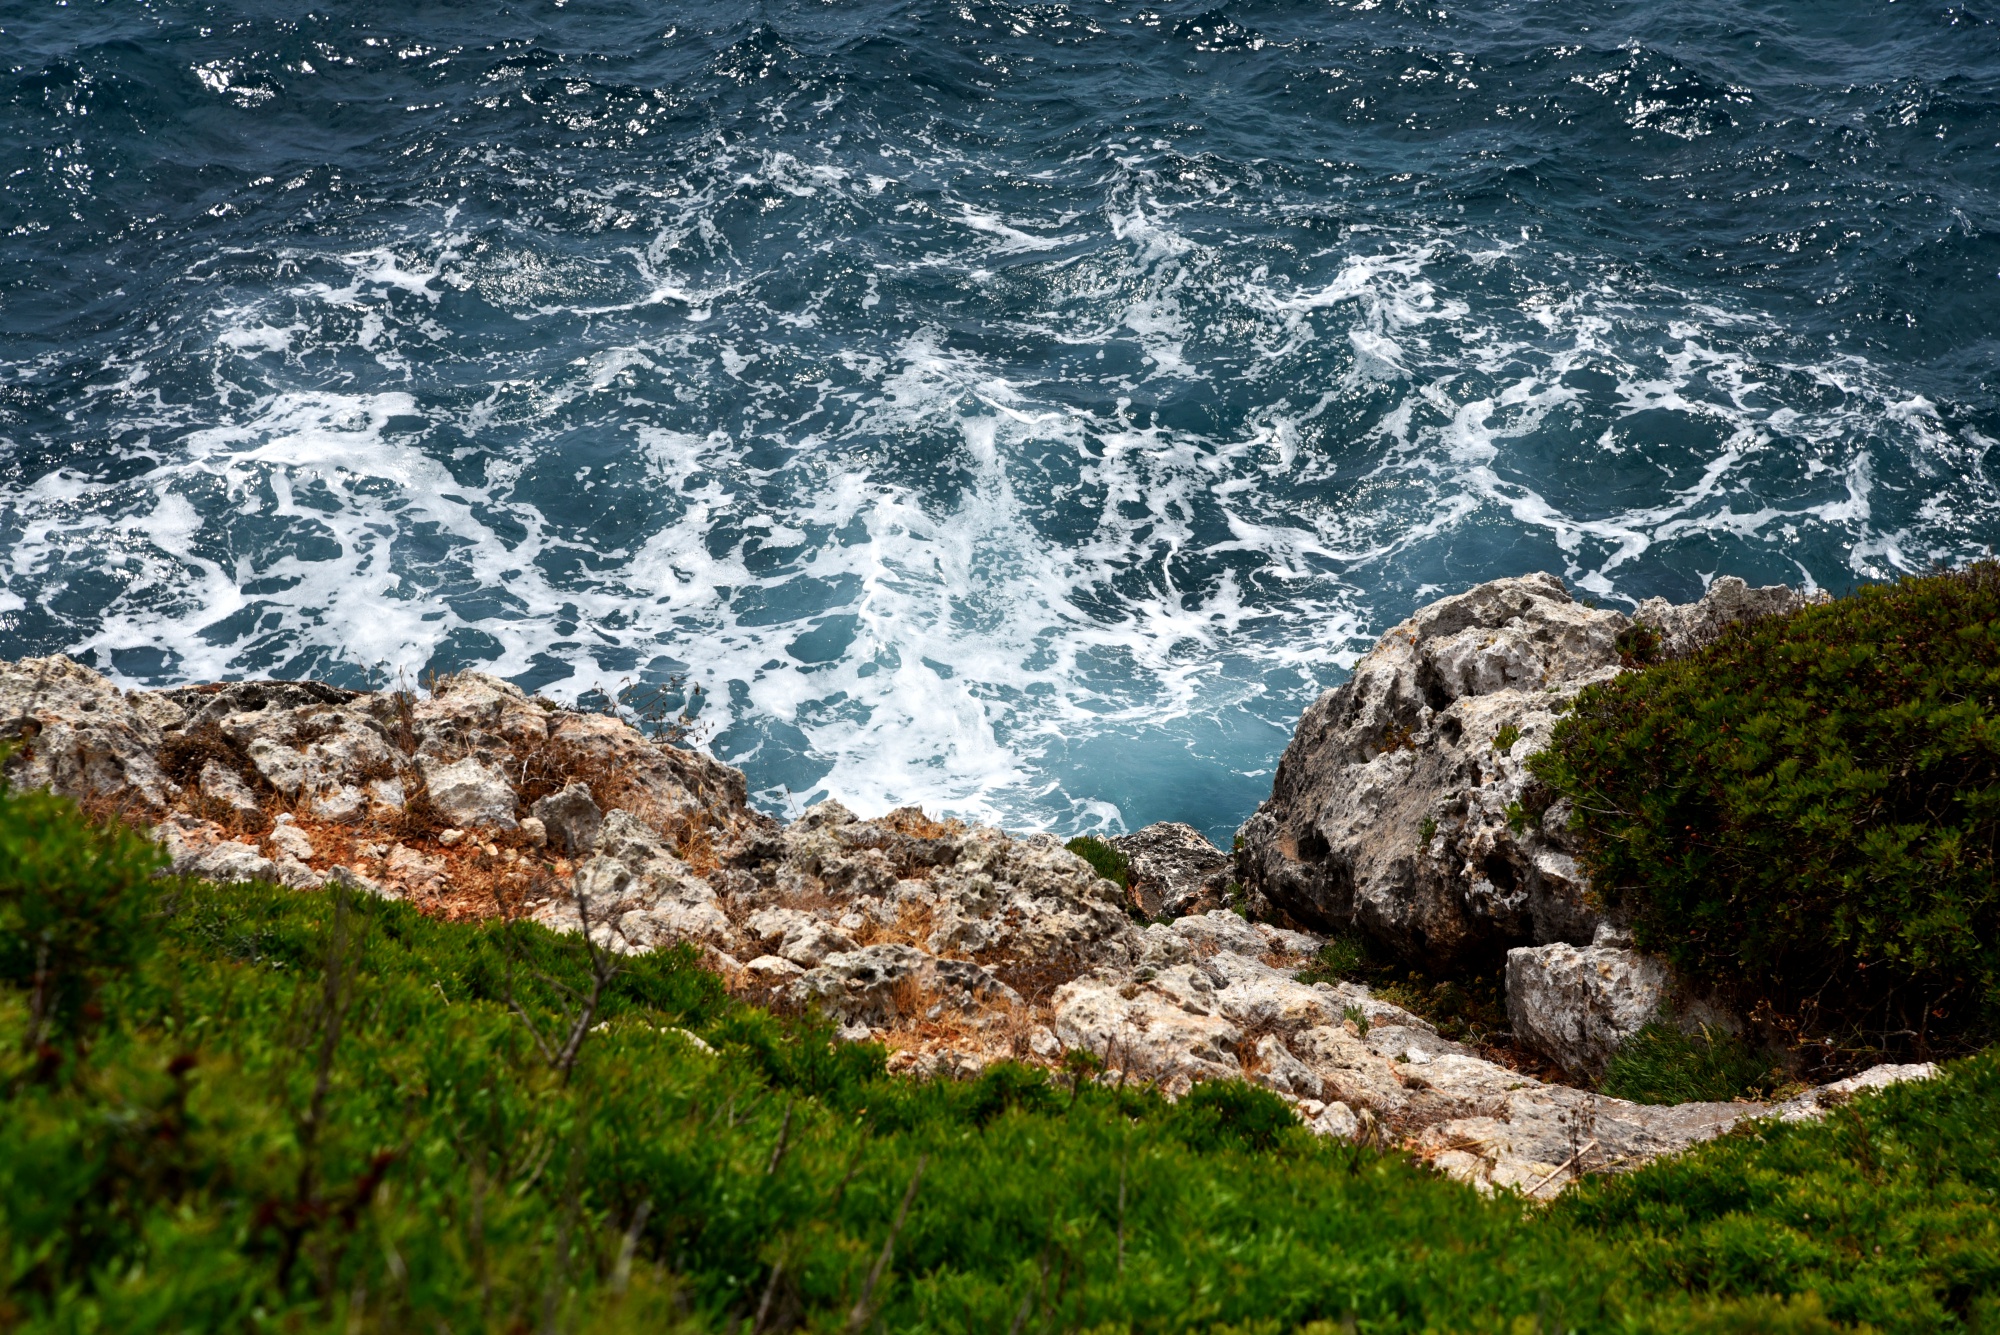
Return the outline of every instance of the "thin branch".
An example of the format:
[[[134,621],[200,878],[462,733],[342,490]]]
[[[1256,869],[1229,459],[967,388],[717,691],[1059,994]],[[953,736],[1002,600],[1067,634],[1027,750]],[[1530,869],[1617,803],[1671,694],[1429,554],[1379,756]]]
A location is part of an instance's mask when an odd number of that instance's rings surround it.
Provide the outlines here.
[[[1538,1191],[1574,1164],[1590,1151],[1598,1146],[1598,1140],[1593,1138],[1574,1153],[1569,1159],[1551,1171],[1526,1191],[1526,1195],[1532,1198]]]
[[[777,1288],[784,1269],[785,1260],[782,1254],[774,1263],[759,1303],[750,1331],[750,1335],[760,1335],[764,1329]]]
[[[622,1296],[627,1290],[632,1266],[638,1242],[652,1207],[652,1199],[649,1195],[638,1207],[623,1236],[611,1283],[611,1289],[614,1295]]]
[[[789,1131],[792,1121],[794,1106],[793,1101],[788,1098],[783,1118],[776,1142],[764,1172],[767,1177],[774,1175],[782,1160],[787,1148]]]
[[[927,1163],[927,1154],[921,1154],[882,1249],[864,1285],[860,1296],[850,1314],[847,1328],[850,1335],[859,1335],[868,1322],[875,1289],[892,1260],[895,1241],[903,1225],[916,1194]]]

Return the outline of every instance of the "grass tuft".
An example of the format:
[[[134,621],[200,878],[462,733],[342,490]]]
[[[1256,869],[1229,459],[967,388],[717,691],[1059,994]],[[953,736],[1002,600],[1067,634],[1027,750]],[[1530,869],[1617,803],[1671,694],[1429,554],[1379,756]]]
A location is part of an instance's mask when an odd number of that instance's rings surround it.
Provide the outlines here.
[[[1773,1064],[1750,1049],[1741,1039],[1709,1026],[1689,1034],[1670,1022],[1660,1021],[1648,1025],[1624,1044],[1612,1058],[1599,1085],[1600,1093],[1638,1103],[1663,1105],[1699,1101],[1721,1102],[1769,1095],[1777,1089],[1783,1077],[1773,1073]]]

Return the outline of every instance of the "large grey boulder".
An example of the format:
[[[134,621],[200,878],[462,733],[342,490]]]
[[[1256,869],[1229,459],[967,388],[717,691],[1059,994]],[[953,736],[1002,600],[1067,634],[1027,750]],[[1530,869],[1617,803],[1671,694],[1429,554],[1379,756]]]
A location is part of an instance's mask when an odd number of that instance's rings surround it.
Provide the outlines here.
[[[456,826],[509,830],[517,827],[517,796],[505,773],[494,764],[471,756],[448,764],[424,755],[417,762],[431,801],[440,816]]]
[[[1516,946],[1554,942],[1589,943],[1601,916],[1567,837],[1568,806],[1548,803],[1526,767],[1580,689],[1626,670],[1619,638],[1632,624],[1622,613],[1578,604],[1559,579],[1546,573],[1498,580],[1432,603],[1387,633],[1356,666],[1350,680],[1308,708],[1281,760],[1271,796],[1243,827],[1240,866],[1245,885],[1305,924],[1326,928],[1358,927],[1412,960],[1447,969]],[[1721,579],[1691,608],[1649,603],[1643,611],[1674,643],[1711,634],[1734,620],[1798,607],[1807,599],[1781,587],[1752,591],[1739,580]]]
[[[1221,907],[1231,858],[1191,826],[1175,822],[1155,822],[1131,833],[1107,841],[1129,859],[1128,889],[1137,907],[1149,917],[1176,917]]]
[[[1663,961],[1629,948],[1615,933],[1601,930],[1592,946],[1582,948],[1561,942],[1510,950],[1506,961],[1506,996],[1509,1019],[1515,1037],[1558,1063],[1570,1075],[1595,1081],[1624,1042],[1662,1014],[1670,999],[1671,976]]]
[[[0,739],[14,746],[7,762],[7,778],[20,787],[44,787],[78,799],[105,798],[129,803],[149,813],[166,809],[181,788],[162,771],[157,759],[164,722],[173,722],[178,710],[149,711],[101,675],[62,656],[0,663]]]
[[[573,854],[586,853],[595,847],[604,818],[587,784],[572,782],[558,792],[540,798],[531,807],[532,815],[542,821],[549,840],[559,850]]]

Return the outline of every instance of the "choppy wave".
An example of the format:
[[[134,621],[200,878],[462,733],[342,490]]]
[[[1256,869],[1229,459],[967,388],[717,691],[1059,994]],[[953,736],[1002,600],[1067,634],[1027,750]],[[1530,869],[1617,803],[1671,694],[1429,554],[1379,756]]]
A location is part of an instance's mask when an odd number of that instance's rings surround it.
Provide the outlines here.
[[[1962,145],[2000,130],[2000,42],[1961,9],[1914,9],[1894,42],[1797,35],[1782,12],[1700,61],[1679,54],[1713,17],[1572,13],[1562,33],[1500,8],[1452,16],[1366,5],[1167,11],[987,4],[660,26],[639,13],[491,39],[402,14],[243,23],[226,34],[168,6],[109,34],[52,17],[26,27],[33,58],[8,74],[13,214],[0,257],[16,295],[0,316],[0,653],[69,651],[134,682],[305,674],[367,684],[474,666],[564,698],[698,682],[709,742],[778,810],[833,792],[863,811],[910,801],[1021,825],[1086,828],[1176,817],[1224,834],[1256,803],[1297,711],[1418,600],[1490,576],[1548,567],[1606,603],[1693,594],[1718,572],[1837,589],[1985,551],[1999,528],[1995,341],[1978,313],[2000,296],[1995,180]]]

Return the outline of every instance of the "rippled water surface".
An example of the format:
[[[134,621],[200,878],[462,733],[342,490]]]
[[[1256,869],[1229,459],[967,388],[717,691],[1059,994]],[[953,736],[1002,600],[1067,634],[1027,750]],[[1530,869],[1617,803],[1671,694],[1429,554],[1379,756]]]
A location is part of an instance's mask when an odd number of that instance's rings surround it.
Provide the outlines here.
[[[539,6],[146,4],[0,6],[0,656],[66,650],[132,683],[308,674],[359,686],[475,665],[562,698],[693,681],[709,743],[779,812],[829,792],[866,812],[904,801],[1064,831],[1184,818],[1224,838],[1264,793],[1297,711],[1419,600],[1495,575],[1550,568],[1607,605],[1696,594],[1718,572],[1839,589],[1987,550],[2000,519],[2000,10],[1936,3],[1189,3],[557,3]]]

